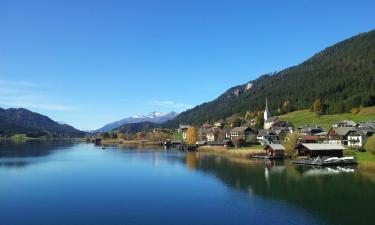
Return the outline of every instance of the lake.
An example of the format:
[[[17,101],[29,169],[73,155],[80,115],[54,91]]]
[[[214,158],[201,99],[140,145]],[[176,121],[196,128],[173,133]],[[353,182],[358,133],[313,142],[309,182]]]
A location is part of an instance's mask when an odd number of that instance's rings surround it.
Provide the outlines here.
[[[0,225],[33,224],[37,225],[48,224],[74,225],[93,224],[113,225],[128,224],[198,225],[247,224],[375,224],[375,167],[361,166],[350,168],[327,168],[323,169],[290,165],[289,161],[256,161],[241,159],[235,159],[213,154],[157,149],[122,147],[113,146],[106,149],[91,144],[62,141],[51,141],[47,142],[30,141],[21,143],[0,142]]]

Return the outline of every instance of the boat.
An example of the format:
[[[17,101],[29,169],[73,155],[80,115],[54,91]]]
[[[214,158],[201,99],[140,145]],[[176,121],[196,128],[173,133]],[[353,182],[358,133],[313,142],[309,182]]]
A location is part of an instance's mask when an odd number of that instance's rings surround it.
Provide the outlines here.
[[[305,165],[320,166],[324,166],[343,165],[353,165],[357,164],[357,161],[355,157],[351,156],[349,157],[327,157],[307,158],[301,158],[294,160],[291,161],[291,163],[296,164]]]

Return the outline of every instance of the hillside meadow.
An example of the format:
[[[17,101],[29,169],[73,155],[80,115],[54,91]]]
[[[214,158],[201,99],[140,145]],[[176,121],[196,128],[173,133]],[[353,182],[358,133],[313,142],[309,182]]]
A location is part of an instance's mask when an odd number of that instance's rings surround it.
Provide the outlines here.
[[[315,113],[308,110],[304,110],[296,111],[280,116],[281,119],[289,121],[293,123],[296,128],[303,125],[318,125],[322,127],[327,130],[331,127],[331,124],[338,121],[347,120],[352,120],[356,122],[375,120],[375,107],[371,107],[363,108],[358,114],[354,115],[350,113],[339,114],[333,115],[324,115],[317,117]]]

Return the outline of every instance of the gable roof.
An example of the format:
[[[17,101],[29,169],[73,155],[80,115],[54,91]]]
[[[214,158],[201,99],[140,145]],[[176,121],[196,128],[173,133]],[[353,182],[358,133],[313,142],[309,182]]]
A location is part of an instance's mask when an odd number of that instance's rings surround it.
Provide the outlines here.
[[[303,146],[309,149],[314,151],[325,150],[342,150],[346,149],[341,145],[335,144],[325,144],[307,143],[302,143],[298,145],[297,148],[300,146]]]
[[[273,135],[277,135],[277,133],[275,131],[271,130],[259,129],[258,132],[258,136],[264,136]]]
[[[249,129],[252,130],[250,127],[245,126],[241,127],[236,127],[231,130],[231,132],[247,132],[245,131]]]
[[[333,129],[336,133],[337,134],[341,136],[346,136],[349,132],[354,131],[355,131],[355,128],[351,127],[335,127],[337,128],[333,128]]]
[[[272,117],[271,117],[266,120],[265,123],[271,123],[277,121],[279,118],[276,116]]]
[[[264,149],[267,149],[269,147],[273,149],[274,150],[281,150],[285,151],[285,147],[283,145],[279,144],[271,144],[267,145]]]

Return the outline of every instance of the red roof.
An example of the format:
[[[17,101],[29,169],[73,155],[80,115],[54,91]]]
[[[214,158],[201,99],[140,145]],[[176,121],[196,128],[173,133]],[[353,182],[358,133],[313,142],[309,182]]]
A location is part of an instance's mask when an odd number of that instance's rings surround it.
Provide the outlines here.
[[[311,141],[315,141],[319,140],[319,136],[317,136],[307,135],[302,138],[304,140]]]

